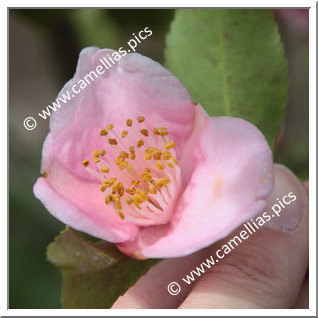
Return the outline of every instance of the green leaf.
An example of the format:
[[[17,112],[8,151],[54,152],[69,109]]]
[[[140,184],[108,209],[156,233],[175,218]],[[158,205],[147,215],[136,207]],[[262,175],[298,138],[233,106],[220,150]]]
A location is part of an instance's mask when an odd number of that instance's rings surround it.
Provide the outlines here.
[[[77,309],[88,308],[94,309],[110,308],[119,296],[124,294],[137,280],[149,270],[152,265],[156,264],[160,260],[135,260],[119,252],[115,245],[104,241],[94,242],[87,240],[76,231],[68,227],[48,246],[47,255],[48,260],[61,269],[63,278],[62,291],[62,302],[63,308],[73,308]]]
[[[282,120],[287,97],[287,90],[288,86],[286,61],[280,35],[271,10],[257,9],[231,9],[178,9],[176,13],[170,32],[167,37],[167,45],[165,53],[167,67],[178,77],[188,89],[194,101],[198,101],[207,111],[212,116],[227,116],[238,117],[248,120],[258,127],[264,134],[272,148]]]

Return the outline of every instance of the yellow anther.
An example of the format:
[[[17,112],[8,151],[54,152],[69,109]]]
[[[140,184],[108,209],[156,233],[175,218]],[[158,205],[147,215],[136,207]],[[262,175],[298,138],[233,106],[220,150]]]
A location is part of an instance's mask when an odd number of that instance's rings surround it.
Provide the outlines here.
[[[156,186],[158,186],[160,188],[164,187],[162,186],[167,186],[167,184],[171,181],[167,178],[161,177],[162,178],[158,178],[155,182]]]
[[[105,198],[105,203],[108,204],[111,202],[112,202],[112,195],[108,194]]]
[[[118,214],[120,214],[125,215],[121,212],[121,204],[119,200],[117,204],[115,202],[115,206],[118,205],[116,206],[120,206],[120,208],[117,208],[116,210]],[[124,220],[124,217],[123,218]]]
[[[120,162],[119,161],[118,166],[119,170],[123,170],[128,166],[128,162],[124,160]]]
[[[115,162],[117,165],[121,163],[119,162],[122,162],[124,159],[120,156],[118,156],[115,161]]]
[[[131,127],[133,122],[132,121],[131,119],[127,119],[126,121],[126,125],[129,127]]]
[[[136,191],[138,196],[141,198],[142,202],[144,202],[148,200],[148,195],[146,191],[141,189],[139,189]]]
[[[177,165],[178,165],[178,161],[172,156],[171,160]]]
[[[122,183],[118,181],[115,181],[114,185],[113,186],[112,191],[117,192],[120,187],[122,187]]]
[[[136,195],[133,197],[133,202],[135,206],[139,209],[141,209],[140,205],[138,204],[142,203],[142,198],[141,200],[140,196]]]
[[[163,153],[159,150],[156,150],[153,154],[153,159],[156,160],[160,160],[161,158],[161,154]]]
[[[112,145],[117,145],[117,140],[115,139],[108,139],[109,144]]]
[[[100,153],[98,150],[94,150],[93,153],[94,156],[97,157],[101,154]]]
[[[158,150],[159,149],[152,147],[148,147],[150,148],[146,148],[145,151],[146,153],[150,153],[150,154]]]
[[[116,163],[117,164],[118,164],[123,161],[127,158],[129,158],[129,154],[127,152],[123,151],[122,150],[118,156],[115,161]]]
[[[111,170],[107,167],[103,167],[99,170],[103,173],[107,173]]]
[[[126,188],[126,192],[132,195],[135,195],[136,193],[136,189],[132,188]]]
[[[114,206],[116,210],[121,210],[122,206],[120,200],[120,196],[117,194],[113,194],[112,197],[112,201],[114,202]]]
[[[113,129],[113,125],[111,122],[109,125],[108,123],[106,127],[108,131],[112,130]]]
[[[163,170],[164,168],[164,163],[161,161],[156,161],[156,163],[155,163],[157,167],[159,170]]]
[[[108,184],[108,186],[112,186],[117,180],[115,177],[111,177],[111,178],[104,182]]]
[[[101,137],[102,136],[106,136],[108,133],[106,129],[102,129],[100,132]]]
[[[150,153],[145,153],[144,156],[144,160],[151,160],[152,156]]]
[[[127,167],[126,168],[127,170],[130,174],[135,176],[136,174],[136,172],[130,162],[127,162]]]
[[[119,155],[116,159],[115,162],[117,165],[125,159],[123,157]]]
[[[175,147],[175,145],[174,141],[170,140],[171,141],[168,141],[162,146],[167,149],[171,149],[171,148]]]
[[[130,159],[133,160],[137,157],[136,156],[135,153],[130,153],[129,156]]]
[[[128,135],[128,131],[127,130],[124,130],[123,132],[122,130],[121,137],[124,138]]]
[[[126,203],[129,204],[133,203],[133,199],[131,197],[127,196],[125,198]]]
[[[107,188],[107,185],[103,183],[100,188],[101,193],[102,192],[105,192]]]
[[[167,165],[172,168],[175,166],[169,161],[168,160]]]
[[[155,128],[153,129],[153,133],[156,135],[162,135],[160,136],[168,135],[168,131],[167,128],[163,127],[159,127],[161,128]]]
[[[135,148],[136,147],[133,146],[129,147],[129,151],[130,153],[134,153],[135,152]]]
[[[154,185],[153,184],[149,184],[149,192],[153,194],[156,194],[157,192],[157,191]]]
[[[120,197],[122,197],[125,191],[125,188],[122,186],[118,188],[117,192]]]
[[[163,127],[159,127],[161,128],[157,128],[156,131],[153,132],[157,135],[165,136],[163,135],[168,135],[168,131],[167,128]]]
[[[93,157],[93,162],[97,164],[98,163],[102,160],[101,159],[97,157]]]
[[[166,129],[168,128],[163,127],[159,128],[160,134],[161,136],[168,135],[168,130]]]
[[[145,120],[145,117],[141,116],[138,116],[137,119],[138,122],[141,123]]]
[[[169,153],[171,152],[166,151],[164,152],[163,153],[163,158],[164,160],[168,160],[173,156]]]
[[[144,201],[140,195],[136,194],[133,198],[134,199],[134,203],[139,209],[141,208],[139,204],[144,202]]]
[[[131,182],[134,187],[137,188],[140,183],[140,181],[134,180],[131,181]]]
[[[109,187],[109,181],[107,180],[108,181],[104,181],[103,184],[107,187]]]
[[[145,168],[145,170],[143,170],[147,173],[150,173],[151,171],[151,169],[149,168]]]
[[[142,176],[143,181],[147,182],[152,180],[152,177],[150,173],[143,173]]]
[[[125,217],[122,211],[121,210],[117,210],[117,213],[119,217],[123,220],[125,219]]]
[[[121,155],[124,159],[129,157],[129,154],[127,152],[123,151],[120,152],[120,157]]]
[[[139,148],[143,146],[144,145],[144,141],[141,139],[140,139],[137,144],[138,149]]]
[[[148,136],[149,134],[147,129],[143,129],[140,131],[141,133],[142,134],[145,136]]]
[[[103,149],[100,153],[101,156],[104,156],[106,153],[105,149],[104,151]]]
[[[158,180],[156,180],[155,184],[156,182],[156,186],[159,186],[157,187],[162,188],[164,185],[164,183]]]
[[[86,159],[82,161],[82,165],[85,167],[87,167],[89,164],[89,160]]]

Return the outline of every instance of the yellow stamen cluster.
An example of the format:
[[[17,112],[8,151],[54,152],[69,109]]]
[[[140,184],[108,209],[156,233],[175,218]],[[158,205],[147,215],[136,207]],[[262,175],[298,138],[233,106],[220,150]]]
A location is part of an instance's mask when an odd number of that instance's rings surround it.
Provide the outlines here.
[[[109,145],[114,146],[111,151],[112,156],[108,157],[105,150],[94,150],[92,160],[97,166],[99,172],[104,180],[101,184],[100,191],[105,194],[105,203],[113,206],[118,215],[121,219],[125,219],[125,215],[130,215],[128,210],[133,209],[135,216],[138,211],[143,209],[143,204],[148,204],[153,209],[160,208],[160,204],[157,202],[156,197],[163,187],[167,187],[170,182],[170,178],[166,177],[164,171],[166,167],[173,168],[178,164],[174,152],[168,151],[176,146],[174,141],[165,139],[169,131],[164,127],[155,128],[152,130],[154,138],[159,138],[157,142],[162,144],[157,147],[149,147],[147,144],[150,139],[139,139],[136,144],[128,147],[124,150],[124,139],[128,136],[135,135],[136,131],[133,126],[144,123],[146,117],[138,116],[134,125],[132,119],[126,119],[126,125],[128,130],[122,130],[118,136],[114,130],[114,125],[110,123],[100,131],[100,135],[107,139]],[[125,185],[115,177],[106,177],[106,174],[110,174],[116,166],[120,174],[126,174],[125,183],[130,179],[129,184]],[[136,172],[134,162],[136,160],[145,160],[145,164],[153,168],[146,167],[143,172]],[[136,129],[143,137],[148,137],[151,131],[143,127]],[[123,212],[122,204],[122,200],[131,208]],[[90,163],[87,158],[81,162],[84,167],[88,167]],[[96,176],[96,172],[89,168],[87,169]],[[113,155],[116,150],[118,151],[116,156]],[[114,164],[109,164],[110,160]],[[140,163],[136,167],[140,167]],[[115,175],[119,175],[118,171]],[[108,165],[112,166],[111,169]]]

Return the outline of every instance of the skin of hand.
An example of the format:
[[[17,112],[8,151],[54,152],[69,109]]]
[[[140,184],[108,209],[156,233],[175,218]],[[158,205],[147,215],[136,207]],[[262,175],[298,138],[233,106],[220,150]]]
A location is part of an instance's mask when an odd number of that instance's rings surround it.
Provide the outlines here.
[[[308,190],[292,172],[282,165],[275,165],[275,181],[274,188],[264,211],[271,211],[272,206],[285,195],[291,192],[296,196],[296,200],[282,210],[279,217],[274,218],[264,225],[245,241],[229,253],[217,264],[206,271],[199,277],[194,276],[196,280],[189,285],[182,281],[184,277],[217,251],[221,246],[240,233],[242,228],[237,229],[226,238],[211,246],[186,257],[164,260],[156,265],[120,298],[113,305],[112,309],[153,308],[176,308],[185,309],[206,308],[217,309],[264,308],[308,308],[308,216]],[[171,295],[166,288],[170,282],[179,282],[182,291],[176,295]]]

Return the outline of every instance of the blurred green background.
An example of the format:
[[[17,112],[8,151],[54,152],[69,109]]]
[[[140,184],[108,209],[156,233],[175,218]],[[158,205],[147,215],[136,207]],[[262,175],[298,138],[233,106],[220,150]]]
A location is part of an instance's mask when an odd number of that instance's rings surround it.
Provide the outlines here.
[[[43,141],[48,132],[48,121],[41,121],[35,130],[27,131],[21,124],[26,117],[35,115],[54,100],[65,82],[73,76],[79,53],[83,47],[91,45],[116,49],[125,45],[134,33],[148,26],[153,32],[152,36],[137,47],[138,52],[162,63],[165,43],[165,36],[169,29],[169,25],[174,15],[174,9],[111,9],[9,9],[9,159],[9,308],[61,308],[60,295],[61,277],[58,269],[45,260],[46,247],[64,226],[47,212],[41,203],[34,197],[32,189],[36,180],[40,175],[41,150]],[[308,103],[308,11],[294,10],[276,10],[275,15],[278,22],[288,61],[290,88],[285,118],[275,151],[275,161],[285,164],[303,179],[308,179],[308,158],[309,154],[308,129],[309,108]]]

